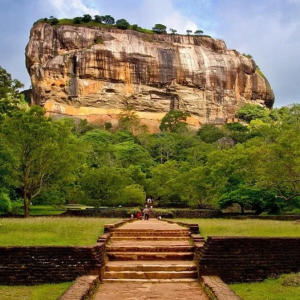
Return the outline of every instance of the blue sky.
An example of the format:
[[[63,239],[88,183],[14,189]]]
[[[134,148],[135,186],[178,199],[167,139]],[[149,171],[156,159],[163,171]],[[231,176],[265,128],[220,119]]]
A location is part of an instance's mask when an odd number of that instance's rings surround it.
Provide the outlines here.
[[[59,18],[71,18],[85,14],[98,15],[110,14],[116,19],[125,18],[132,24],[138,24],[142,27],[151,29],[156,23],[164,24],[169,28],[177,29],[179,33],[185,33],[186,29],[200,29],[215,38],[224,39],[229,49],[235,49],[242,53],[251,54],[256,62],[268,79],[274,91],[276,97],[275,106],[277,107],[300,102],[300,0],[0,0],[0,65],[12,74],[13,78],[19,79],[28,89],[31,83],[25,67],[25,49],[32,25],[37,19],[52,16]]]

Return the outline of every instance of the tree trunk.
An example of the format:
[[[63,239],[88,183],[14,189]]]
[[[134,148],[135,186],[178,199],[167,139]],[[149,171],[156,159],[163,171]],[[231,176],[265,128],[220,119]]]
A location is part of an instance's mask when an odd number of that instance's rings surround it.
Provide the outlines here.
[[[244,214],[244,206],[245,205],[241,204],[240,203],[241,209],[242,214]]]
[[[24,212],[24,216],[25,218],[29,217],[29,204],[27,200],[27,194],[26,190],[24,190],[23,195]]]

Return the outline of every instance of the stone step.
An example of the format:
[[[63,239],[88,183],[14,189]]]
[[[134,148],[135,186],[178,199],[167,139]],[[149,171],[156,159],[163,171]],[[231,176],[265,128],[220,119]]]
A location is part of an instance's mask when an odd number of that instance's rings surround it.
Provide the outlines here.
[[[106,247],[106,251],[107,253],[114,252],[190,252],[194,251],[194,246],[188,246],[184,245],[180,246],[179,245],[169,246],[162,245],[160,246],[108,246]]]
[[[104,279],[101,281],[106,282],[110,282],[110,283],[115,282],[122,283],[120,282],[127,283],[125,282],[148,283],[185,283],[194,282],[198,283],[198,279],[188,278],[182,278],[180,279]]]
[[[197,271],[149,271],[145,272],[141,271],[107,271],[104,275],[105,280],[106,279],[173,279],[192,278],[196,278],[199,276],[198,275]]]
[[[186,230],[170,230],[172,231],[164,230],[131,230],[117,229],[113,232],[113,236],[132,236],[136,237],[145,236],[145,237],[152,236],[157,236],[155,237],[162,236],[190,236],[190,231]]]
[[[119,260],[123,261],[130,260],[183,260],[193,260],[194,254],[193,252],[107,252],[107,257],[108,255],[109,260]]]
[[[190,237],[188,236],[149,236],[113,236],[109,239],[113,241],[114,240],[143,240],[148,241],[146,240],[153,241],[174,241],[172,240],[184,241],[189,240]]]
[[[122,262],[116,261],[110,261],[106,264],[105,268],[107,272],[115,271],[113,272],[122,271],[132,271],[137,272],[144,271],[142,272],[157,271],[178,271],[176,272],[185,271],[197,271],[197,265],[192,261],[120,261]]]

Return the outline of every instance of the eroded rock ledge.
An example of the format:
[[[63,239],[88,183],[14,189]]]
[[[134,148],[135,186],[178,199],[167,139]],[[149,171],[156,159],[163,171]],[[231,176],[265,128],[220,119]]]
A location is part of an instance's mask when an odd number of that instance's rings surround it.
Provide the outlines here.
[[[199,127],[203,124],[221,124],[234,118],[236,110],[245,103],[259,104],[271,108],[274,102],[274,95],[266,78],[259,73],[254,61],[234,50],[228,50],[224,42],[207,37],[192,36],[147,34],[109,28],[62,25],[56,27],[46,23],[37,23],[31,30],[29,43],[26,48],[26,65],[32,81],[33,103],[44,106],[49,114],[70,116],[84,118],[91,122],[100,123],[107,121],[116,122],[118,113],[128,105],[133,105],[144,123],[152,132],[157,130],[161,119],[171,108],[190,112],[191,116],[188,120],[191,126]]]

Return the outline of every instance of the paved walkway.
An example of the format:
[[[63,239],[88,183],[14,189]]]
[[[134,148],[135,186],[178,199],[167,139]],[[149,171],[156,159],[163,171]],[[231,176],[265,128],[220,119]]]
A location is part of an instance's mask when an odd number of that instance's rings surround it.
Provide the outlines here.
[[[178,224],[174,223],[170,223],[160,220],[154,219],[150,219],[148,220],[138,220],[131,223],[127,223],[123,226],[116,229],[116,231],[121,230],[170,230],[189,230],[185,227],[179,226]]]
[[[174,299],[183,300],[210,300],[203,291],[200,286],[198,282],[182,283],[138,283],[128,282],[126,283],[107,283],[101,284],[99,290],[92,300],[146,300],[150,299],[165,300],[176,300]]]

